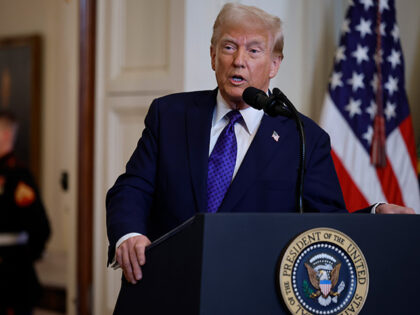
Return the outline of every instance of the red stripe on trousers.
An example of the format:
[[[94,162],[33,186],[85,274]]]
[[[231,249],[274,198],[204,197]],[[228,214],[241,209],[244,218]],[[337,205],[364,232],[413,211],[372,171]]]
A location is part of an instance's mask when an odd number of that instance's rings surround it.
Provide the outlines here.
[[[335,153],[334,150],[331,150],[331,154],[333,159],[336,171],[338,175],[339,180],[343,194],[346,206],[349,212],[353,212],[360,209],[365,208],[369,206],[368,202],[355,183],[345,168],[340,159]]]

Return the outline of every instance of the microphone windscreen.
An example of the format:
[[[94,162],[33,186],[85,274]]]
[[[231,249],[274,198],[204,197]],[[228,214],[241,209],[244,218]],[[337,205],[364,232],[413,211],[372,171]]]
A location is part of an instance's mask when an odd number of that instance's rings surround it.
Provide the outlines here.
[[[266,95],[263,91],[258,89],[254,87],[249,87],[245,89],[242,95],[243,100],[249,105],[259,110],[263,108],[262,107],[261,102],[258,101],[260,96],[262,95],[266,97]]]

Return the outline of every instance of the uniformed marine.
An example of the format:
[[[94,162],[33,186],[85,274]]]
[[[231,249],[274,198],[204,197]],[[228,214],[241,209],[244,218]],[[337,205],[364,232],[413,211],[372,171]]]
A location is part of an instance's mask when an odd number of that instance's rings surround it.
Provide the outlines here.
[[[33,308],[41,294],[41,288],[34,267],[34,262],[41,257],[47,240],[50,234],[50,227],[43,204],[33,178],[28,169],[19,163],[13,151],[13,142],[16,122],[10,113],[0,112],[0,315],[6,314],[8,315],[31,314]]]

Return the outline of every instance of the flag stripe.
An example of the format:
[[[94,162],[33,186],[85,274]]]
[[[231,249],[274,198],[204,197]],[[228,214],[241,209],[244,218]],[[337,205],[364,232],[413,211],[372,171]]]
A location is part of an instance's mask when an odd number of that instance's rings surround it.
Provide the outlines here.
[[[397,128],[387,137],[387,151],[389,160],[396,175],[396,179],[399,187],[406,188],[401,190],[404,205],[411,207],[418,213],[420,213],[420,194],[418,193],[418,181],[415,169],[412,164],[413,162],[403,136],[403,133]]]
[[[352,178],[343,165],[340,160],[335,153],[334,150],[331,150],[331,153],[340,183],[342,190],[346,206],[349,212],[353,212],[359,209],[365,208],[369,206],[369,204],[364,196],[352,179]]]
[[[346,121],[333,103],[328,93],[325,99],[324,108],[321,119],[321,124],[325,130],[329,133],[334,150],[337,156],[341,161],[348,173],[352,175],[353,180],[365,197],[369,204],[373,204],[377,202],[385,202],[386,199],[375,170],[370,163],[370,157],[364,148],[360,143],[350,127]]]
[[[409,116],[400,124],[399,128],[401,133],[401,135],[404,140],[405,146],[408,152],[409,157],[410,157],[413,169],[415,172],[417,161],[415,147],[415,142],[411,116]]]
[[[387,157],[385,167],[380,167],[376,168],[376,171],[386,198],[386,201],[390,203],[396,203],[394,204],[404,205],[402,196],[400,188],[398,182],[391,164]]]

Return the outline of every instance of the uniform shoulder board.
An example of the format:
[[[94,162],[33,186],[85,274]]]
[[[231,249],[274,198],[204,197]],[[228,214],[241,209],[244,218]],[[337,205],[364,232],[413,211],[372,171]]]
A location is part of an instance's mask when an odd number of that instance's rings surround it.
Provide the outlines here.
[[[30,205],[34,202],[36,197],[34,189],[25,183],[21,181],[20,181],[17,186],[15,192],[15,200],[16,204],[20,207],[25,207]]]

